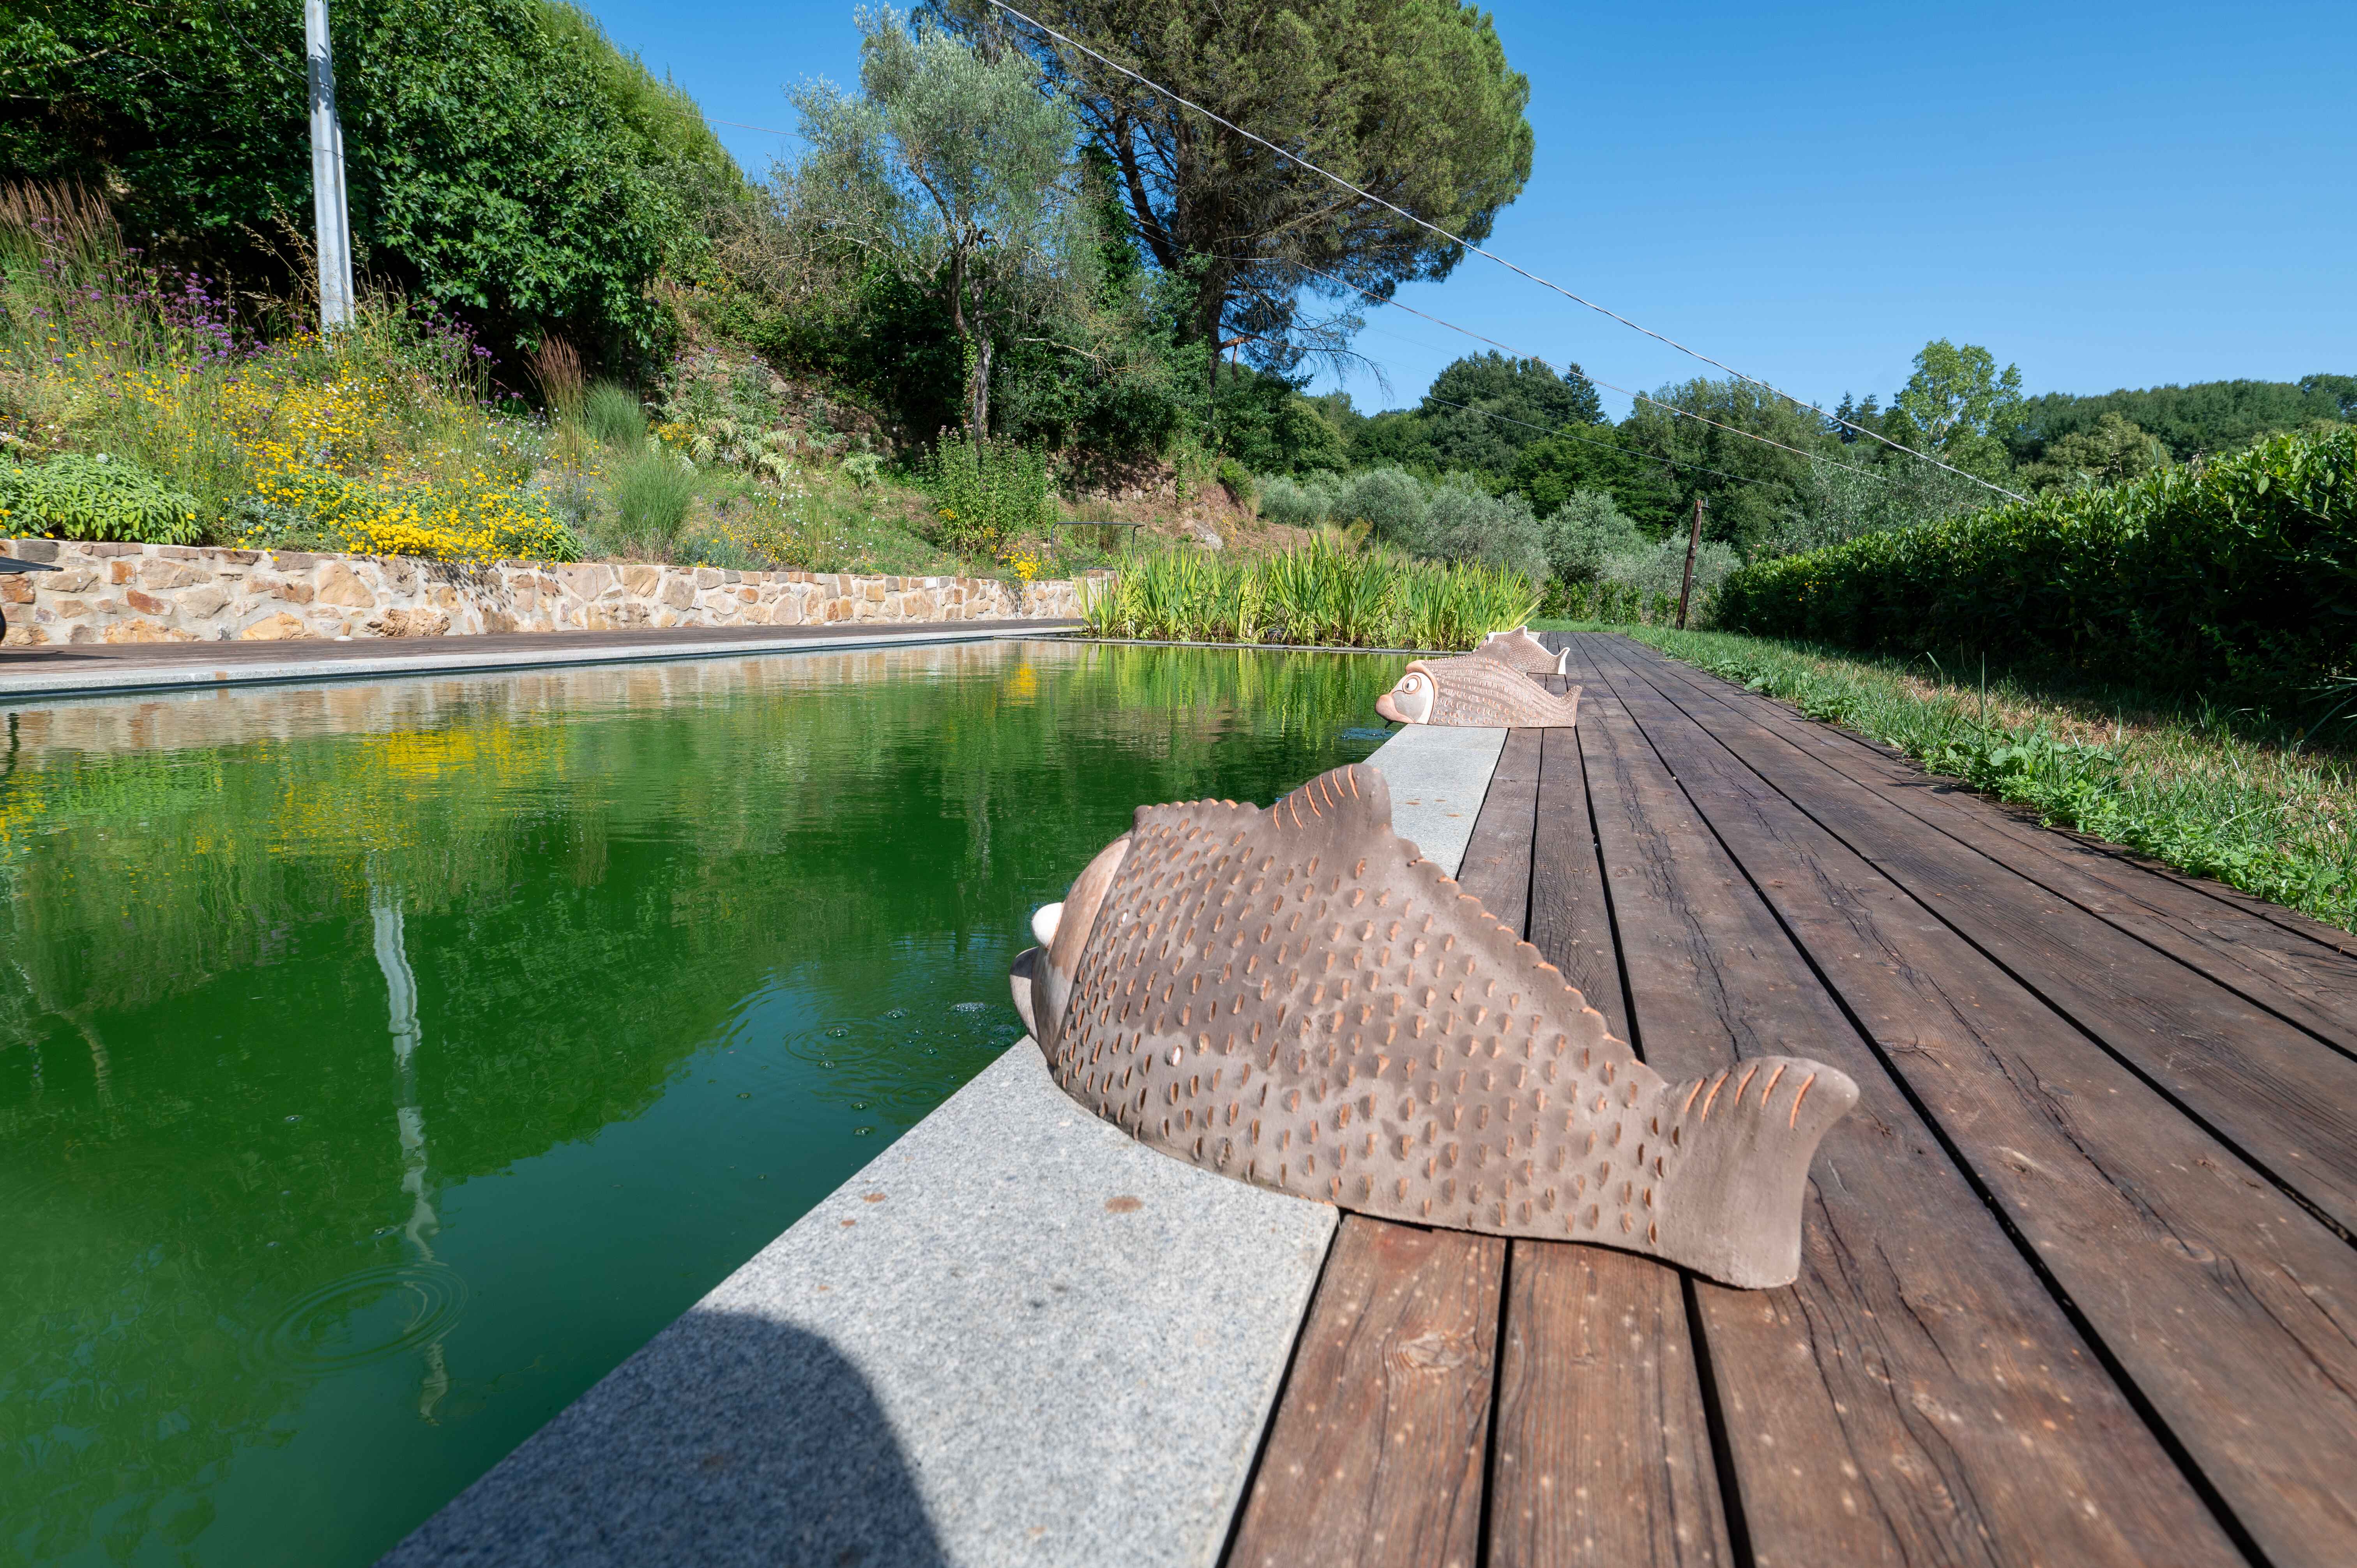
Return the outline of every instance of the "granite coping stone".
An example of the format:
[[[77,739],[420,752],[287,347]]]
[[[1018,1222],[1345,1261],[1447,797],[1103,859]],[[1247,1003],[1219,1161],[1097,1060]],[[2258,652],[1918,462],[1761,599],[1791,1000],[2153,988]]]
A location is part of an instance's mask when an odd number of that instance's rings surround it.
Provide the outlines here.
[[[529,1568],[642,1564],[1138,1565],[1211,1568],[1221,1553],[1340,1216],[1336,1209],[1213,1175],[1152,1151],[1068,1099],[1024,1039],[388,1554],[380,1568]],[[1394,796],[1394,827],[1453,875],[1502,746],[1504,732],[1406,728],[1373,755]]]
[[[502,643],[531,638],[579,639],[544,649],[472,649],[464,645],[491,640],[476,636],[434,639],[431,651],[350,652],[351,644],[335,644],[332,655],[308,639],[267,646],[277,658],[250,658],[253,644],[231,644],[248,658],[206,660],[199,654],[177,657],[171,661],[62,661],[47,650],[10,649],[8,654],[35,658],[0,660],[0,701],[72,698],[250,684],[381,679],[425,674],[464,674],[809,651],[834,651],[931,643],[1054,638],[1066,622],[864,623],[859,631],[809,628],[799,636],[714,641],[693,639],[579,646],[597,634],[534,633],[500,637]],[[177,655],[191,645],[158,645]]]
[[[384,1568],[573,1564],[1211,1564],[1216,1559],[1338,1218],[1333,1208],[1216,1177],[1150,1151],[1065,1098],[1025,1039],[389,1554]]]
[[[1423,854],[1453,877],[1458,873],[1507,735],[1503,728],[1403,725],[1367,760],[1383,774],[1392,797],[1394,830],[1416,843]]]

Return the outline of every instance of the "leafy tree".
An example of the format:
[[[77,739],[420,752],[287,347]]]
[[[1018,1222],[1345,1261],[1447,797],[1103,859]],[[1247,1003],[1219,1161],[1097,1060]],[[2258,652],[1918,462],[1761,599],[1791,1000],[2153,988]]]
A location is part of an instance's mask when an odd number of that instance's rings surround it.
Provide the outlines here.
[[[1604,492],[1624,509],[1660,522],[1677,510],[1674,469],[1624,443],[1624,431],[1606,424],[1536,438],[1516,454],[1510,474],[1511,488],[1524,497],[1539,517],[1549,517],[1574,494],[1586,489]]]
[[[532,347],[550,328],[624,359],[653,352],[665,322],[647,286],[663,266],[693,272],[701,244],[693,216],[699,201],[741,189],[742,180],[686,95],[614,48],[581,12],[550,0],[350,0],[337,8],[335,40],[357,259],[374,276],[468,317],[501,347]],[[109,192],[129,233],[160,255],[205,271],[270,283],[288,280],[309,229],[311,200],[305,68],[292,13],[278,0],[160,0],[133,7],[99,0],[26,0],[0,16],[0,88],[10,102],[0,121],[0,178],[72,179]]]
[[[1342,470],[1350,467],[1349,451],[1343,438],[1316,402],[1302,395],[1292,383],[1279,377],[1247,369],[1222,379],[1212,403],[1212,416],[1220,448],[1259,474],[1294,476]]]
[[[1832,446],[1831,455],[1813,456],[1795,488],[1795,499],[1775,524],[1749,542],[1753,560],[1792,553],[1845,542],[1861,535],[1918,525],[1976,510],[1995,499],[1991,492],[1964,476],[1862,443]]]
[[[1433,223],[1479,242],[1528,178],[1534,137],[1523,115],[1529,84],[1510,68],[1489,16],[1458,0],[1296,0],[1286,6],[1171,6],[1142,0],[1068,0],[1037,8],[1044,22],[1190,100]],[[1158,267],[1193,280],[1188,334],[1262,369],[1290,374],[1308,352],[1340,353],[1357,323],[1348,307],[1359,288],[1385,298],[1400,282],[1445,276],[1459,258],[1459,248],[1029,29],[1006,25],[980,0],[942,0],[939,10],[973,38],[1028,52],[1075,105],[1090,139],[1114,161],[1136,232]],[[1319,321],[1305,317],[1304,294],[1346,301],[1340,313]]]
[[[1503,473],[1512,468],[1517,454],[1549,433],[1566,426],[1593,426],[1603,421],[1598,392],[1576,365],[1566,379],[1538,360],[1512,360],[1493,350],[1458,360],[1441,371],[1426,395],[1420,411],[1435,460],[1444,468]]]
[[[1927,446],[1907,439],[1904,431],[1886,427],[1885,433],[1906,446],[1931,451],[1954,466],[1985,475],[2000,472],[2008,466],[2007,451],[1996,433],[2012,422],[2021,399],[2018,366],[2007,365],[2000,373],[1990,350],[1976,345],[1958,346],[1943,338],[1928,343],[1915,357],[1913,375],[1892,400],[1891,415],[1905,423]]]
[[[1771,535],[1798,498],[1813,453],[1827,446],[1818,416],[1745,381],[1698,379],[1656,390],[1651,402],[1639,402],[1615,433],[1620,443],[1635,454],[1666,459],[1652,469],[1655,486],[1643,492],[1617,490],[1615,499],[1639,521],[1666,533],[1684,525],[1697,496],[1706,501],[1706,537],[1726,540],[1748,556]]]
[[[2169,451],[2159,441],[2117,413],[2105,412],[2093,429],[2074,431],[2048,445],[2044,457],[2021,470],[2021,478],[2037,489],[2113,484],[2139,477],[2169,463]]]
[[[966,428],[976,439],[988,433],[992,362],[1001,336],[1016,325],[1045,317],[1092,261],[1081,217],[1071,118],[1060,97],[1041,91],[1037,71],[1020,56],[987,57],[958,38],[921,21],[913,31],[889,11],[857,13],[862,39],[861,96],[853,97],[822,81],[795,94],[809,152],[793,174],[792,199],[807,223],[936,303],[965,354],[963,413]]]

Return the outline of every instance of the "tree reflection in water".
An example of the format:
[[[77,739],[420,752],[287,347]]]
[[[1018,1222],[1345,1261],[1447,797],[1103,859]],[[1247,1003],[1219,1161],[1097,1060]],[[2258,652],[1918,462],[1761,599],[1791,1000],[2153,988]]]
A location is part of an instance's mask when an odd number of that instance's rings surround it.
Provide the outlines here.
[[[1209,796],[1265,800],[1374,746],[1367,716],[1401,660],[1024,643],[60,703],[13,712],[0,795],[0,1206],[10,1226],[0,1308],[0,1560],[367,1563],[975,1071],[1017,1031],[1002,977],[1028,919],[1144,801]]]

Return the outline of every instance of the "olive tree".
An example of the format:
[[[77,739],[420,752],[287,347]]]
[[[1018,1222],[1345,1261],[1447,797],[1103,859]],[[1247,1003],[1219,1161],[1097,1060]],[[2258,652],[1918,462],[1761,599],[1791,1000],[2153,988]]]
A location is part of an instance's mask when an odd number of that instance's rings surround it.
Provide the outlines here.
[[[970,436],[988,433],[993,352],[1003,335],[1052,313],[1060,300],[1085,288],[1091,256],[1079,195],[1077,129],[1067,103],[1021,55],[983,52],[926,21],[912,27],[895,11],[862,9],[855,16],[863,38],[859,93],[853,96],[824,81],[807,83],[794,93],[808,152],[785,178],[793,216],[820,243],[844,246],[940,303],[965,349],[964,407]]]

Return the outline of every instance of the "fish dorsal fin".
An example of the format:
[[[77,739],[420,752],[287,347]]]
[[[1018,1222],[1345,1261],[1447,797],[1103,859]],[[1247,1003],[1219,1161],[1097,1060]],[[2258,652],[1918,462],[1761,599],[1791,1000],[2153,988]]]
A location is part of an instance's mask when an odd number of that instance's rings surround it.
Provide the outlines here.
[[[1352,764],[1321,774],[1269,806],[1266,814],[1272,825],[1286,832],[1308,832],[1345,840],[1392,831],[1392,804],[1383,774],[1369,765]]]

